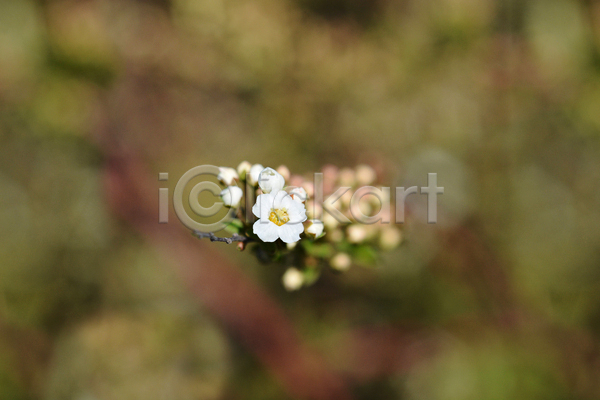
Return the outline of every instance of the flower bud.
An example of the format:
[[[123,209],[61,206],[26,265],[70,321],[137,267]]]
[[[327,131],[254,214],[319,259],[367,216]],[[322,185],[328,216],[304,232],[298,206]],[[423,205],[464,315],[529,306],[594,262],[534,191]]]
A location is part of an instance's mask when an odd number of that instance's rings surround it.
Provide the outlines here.
[[[243,190],[236,186],[229,186],[221,191],[220,196],[225,206],[233,208],[238,208],[240,201],[243,196]]]
[[[238,177],[238,174],[236,170],[232,168],[228,167],[219,167],[219,173],[217,177],[220,181],[229,186],[231,186]]]
[[[289,193],[293,200],[302,203],[306,201],[308,197],[305,189],[301,187],[297,187],[292,189]]]
[[[376,179],[376,174],[375,170],[371,167],[365,164],[356,166],[356,173],[355,177],[359,185],[369,185],[373,183]]]
[[[273,169],[268,167],[260,172],[259,176],[258,183],[263,193],[267,194],[272,192],[276,193],[282,190],[285,184],[283,176]]]
[[[284,165],[282,165],[277,168],[277,172],[283,176],[284,178],[284,180],[289,180],[291,175],[289,169]]]
[[[243,180],[246,179],[246,176],[250,170],[252,166],[248,161],[243,161],[238,165],[237,169],[238,175],[239,173],[239,178]]]
[[[304,282],[304,277],[302,273],[298,269],[291,267],[283,274],[282,281],[283,285],[287,291],[293,291],[297,290],[301,288]]]
[[[259,176],[262,171],[265,168],[260,164],[254,164],[248,172],[250,176],[246,179],[250,182],[249,183],[255,186],[258,184]]]
[[[345,253],[337,253],[330,261],[330,263],[331,267],[335,269],[340,271],[344,271],[348,270],[352,263],[351,259],[349,255]]]
[[[364,241],[367,237],[367,232],[364,226],[358,225],[354,224],[356,225],[352,225],[347,228],[347,233],[348,241],[352,243],[360,243]]]
[[[310,220],[306,226],[305,229],[305,233],[309,236],[313,238],[317,238],[320,237],[323,232],[324,228],[323,222],[319,220]]]

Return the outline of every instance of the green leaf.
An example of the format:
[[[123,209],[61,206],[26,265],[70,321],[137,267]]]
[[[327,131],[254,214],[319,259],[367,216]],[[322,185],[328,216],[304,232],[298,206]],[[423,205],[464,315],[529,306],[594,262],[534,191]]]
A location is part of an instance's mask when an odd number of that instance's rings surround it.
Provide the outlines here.
[[[362,266],[369,267],[373,267],[376,265],[378,258],[378,254],[376,250],[372,246],[366,245],[361,245],[355,247],[352,252],[352,257],[356,263]]]
[[[305,286],[309,286],[316,282],[320,276],[321,272],[321,268],[311,267],[307,268],[305,268],[301,271],[304,277],[304,284]]]
[[[311,241],[305,241],[307,240],[303,241],[302,240],[302,244],[308,254],[314,257],[319,258],[327,258],[331,257],[334,253],[334,249],[332,245],[328,243],[315,243]]]
[[[225,230],[230,233],[240,233],[243,227],[243,225],[242,221],[238,219],[233,219],[225,228]]]

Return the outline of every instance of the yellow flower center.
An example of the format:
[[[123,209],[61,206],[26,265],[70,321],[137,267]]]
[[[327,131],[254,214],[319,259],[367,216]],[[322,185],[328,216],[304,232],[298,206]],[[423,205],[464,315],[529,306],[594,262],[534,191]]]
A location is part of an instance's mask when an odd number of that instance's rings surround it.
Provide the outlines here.
[[[272,209],[270,214],[269,216],[269,220],[279,226],[281,226],[289,221],[290,219],[286,209]]]

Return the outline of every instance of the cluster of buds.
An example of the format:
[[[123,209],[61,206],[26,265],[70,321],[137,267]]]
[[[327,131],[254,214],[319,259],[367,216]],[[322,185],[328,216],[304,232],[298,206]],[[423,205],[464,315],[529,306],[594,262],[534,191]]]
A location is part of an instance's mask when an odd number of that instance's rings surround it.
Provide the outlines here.
[[[391,250],[402,242],[402,233],[398,227],[389,223],[389,204],[383,204],[390,199],[365,195],[356,202],[351,199],[358,189],[376,184],[377,175],[371,166],[361,165],[353,169],[348,168],[340,169],[330,165],[323,168],[319,187],[315,187],[316,181],[299,175],[291,175],[286,165],[275,169],[244,161],[236,168],[220,167],[218,179],[227,186],[221,193],[222,202],[230,208],[235,217],[225,229],[239,239],[238,247],[242,250],[249,244],[254,244],[253,251],[261,261],[282,263],[287,269],[281,278],[284,286],[289,292],[310,285],[318,279],[324,268],[342,272],[354,265],[370,266],[376,262],[380,250]],[[349,188],[337,200],[336,213],[331,213],[316,199],[335,192],[336,187]],[[371,215],[377,210],[378,219],[369,223],[360,222],[353,218],[353,207],[358,207],[360,215]]]

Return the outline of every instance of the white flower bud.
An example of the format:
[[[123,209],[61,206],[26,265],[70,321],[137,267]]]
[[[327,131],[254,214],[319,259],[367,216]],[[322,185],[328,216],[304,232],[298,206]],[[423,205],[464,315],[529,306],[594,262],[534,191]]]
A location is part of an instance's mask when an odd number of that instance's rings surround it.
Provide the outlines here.
[[[232,168],[228,167],[219,167],[219,173],[217,177],[219,180],[229,186],[233,184],[236,179],[238,179],[238,174],[236,170]]]
[[[356,179],[359,185],[369,185],[373,183],[376,179],[376,174],[375,170],[371,167],[367,165],[360,165],[356,167]]]
[[[259,176],[262,171],[265,168],[260,164],[254,164],[249,171],[249,173],[250,177],[246,179],[250,182],[249,183],[256,186],[258,184]]]
[[[288,242],[290,243],[286,243],[286,247],[288,250],[292,250],[296,247],[298,242]]]
[[[252,166],[248,161],[243,161],[238,165],[237,169],[240,179],[245,179],[246,176],[250,170]]]
[[[323,224],[324,223],[319,220],[310,220],[307,225],[305,229],[305,233],[310,236],[314,238],[316,238],[320,236],[323,232],[324,228]]]
[[[259,176],[258,183],[263,193],[267,194],[272,192],[276,193],[282,190],[285,185],[285,181],[282,175],[278,173],[278,172],[271,168],[267,167],[260,172]]]
[[[289,193],[293,200],[302,203],[306,201],[308,197],[305,189],[301,187],[297,187],[293,189],[289,192]]]
[[[359,243],[363,241],[367,238],[367,232],[364,226],[358,225],[354,224],[356,225],[352,225],[347,228],[347,232],[348,241],[352,243]]]
[[[344,271],[348,270],[351,265],[351,259],[349,255],[345,253],[337,253],[330,261],[330,263],[331,267],[335,269],[340,271]]]
[[[240,201],[243,196],[243,190],[236,186],[229,186],[221,191],[220,196],[225,206],[235,208],[239,206]]]
[[[297,290],[301,288],[304,282],[304,277],[302,273],[298,269],[291,267],[283,274],[282,281],[283,285],[287,291],[293,291]]]
[[[399,229],[392,227],[386,227],[381,230],[379,239],[379,243],[380,247],[384,250],[391,250],[397,247],[401,243],[402,239],[402,233]]]

